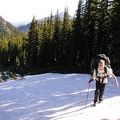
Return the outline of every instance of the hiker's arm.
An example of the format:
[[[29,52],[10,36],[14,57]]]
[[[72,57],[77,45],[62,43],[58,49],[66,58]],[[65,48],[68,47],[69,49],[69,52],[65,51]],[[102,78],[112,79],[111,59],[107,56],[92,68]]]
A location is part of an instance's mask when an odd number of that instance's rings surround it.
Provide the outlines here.
[[[96,70],[94,70],[92,77],[93,80],[97,79],[96,78]]]
[[[119,87],[119,85],[118,81],[116,77],[112,72],[111,75],[115,81],[117,87]]]
[[[89,79],[89,84],[95,79],[96,75],[95,69],[92,75],[90,81]]]
[[[91,78],[88,83],[90,84],[94,79]]]
[[[119,85],[118,81],[116,77],[112,71],[111,69],[107,68],[107,71],[108,75],[112,76],[115,81],[117,87],[119,87]]]

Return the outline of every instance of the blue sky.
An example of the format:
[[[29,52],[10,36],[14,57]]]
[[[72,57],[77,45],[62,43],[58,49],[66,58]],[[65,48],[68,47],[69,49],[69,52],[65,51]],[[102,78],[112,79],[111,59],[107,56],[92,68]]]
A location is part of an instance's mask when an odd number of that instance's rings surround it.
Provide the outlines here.
[[[50,16],[51,10],[53,14],[56,14],[58,8],[59,12],[64,12],[65,7],[69,7],[68,8],[69,11],[68,11],[70,15],[74,15],[76,10],[77,10],[79,0],[0,0],[0,5],[1,3],[0,10],[0,16],[1,16],[7,21],[12,22],[16,22],[31,21],[33,17],[33,15],[38,19],[46,17]]]

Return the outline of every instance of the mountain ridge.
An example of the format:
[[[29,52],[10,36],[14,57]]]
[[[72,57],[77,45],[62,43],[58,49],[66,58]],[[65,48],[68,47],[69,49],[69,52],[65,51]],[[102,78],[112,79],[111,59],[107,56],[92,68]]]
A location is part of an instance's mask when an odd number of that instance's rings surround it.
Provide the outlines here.
[[[9,22],[7,21],[3,18],[2,17],[1,15],[0,18],[0,38],[4,37],[2,36],[6,37],[10,36],[12,33],[16,34],[20,34],[21,32]]]
[[[23,33],[27,33],[28,31],[32,20],[30,21],[25,21],[17,23],[12,23],[7,21],[3,18],[2,17],[1,15],[0,17],[0,38],[3,36],[8,36],[12,33],[18,34]],[[64,18],[64,12],[62,12],[58,14],[62,21]],[[38,19],[38,21],[39,23],[43,21],[45,18],[42,18]],[[73,17],[69,15],[70,19],[73,19]],[[52,16],[55,17],[55,16],[56,15]],[[48,18],[47,16],[46,18]]]
[[[30,25],[31,22],[25,25],[22,25],[17,27],[19,31],[21,31],[23,33],[27,33],[29,29]],[[64,18],[64,12],[62,12],[58,14],[61,19],[63,20]],[[38,21],[39,23],[43,21],[45,18],[40,18],[42,19],[38,19]],[[74,19],[72,18],[74,17],[70,16],[69,15],[70,19]],[[56,15],[52,16],[55,17],[55,16]],[[46,18],[48,18],[47,16]]]

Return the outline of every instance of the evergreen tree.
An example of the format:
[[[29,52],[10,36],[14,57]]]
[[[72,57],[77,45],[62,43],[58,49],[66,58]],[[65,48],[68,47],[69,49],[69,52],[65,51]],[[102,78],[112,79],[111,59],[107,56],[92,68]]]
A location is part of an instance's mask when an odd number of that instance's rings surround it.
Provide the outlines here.
[[[48,55],[47,59],[48,57],[47,61],[47,64],[53,64],[54,62],[54,50],[55,48],[53,40],[55,28],[54,30],[54,19],[51,11],[49,22],[49,29],[48,30],[49,36],[48,41],[49,39],[49,45],[47,49],[48,49],[47,57]]]
[[[16,63],[17,51],[16,40],[16,36],[13,34],[9,37],[8,42],[9,40],[8,45],[8,50],[9,48],[8,52],[9,58],[9,63],[11,71],[13,71],[16,67]]]
[[[69,63],[76,64],[81,64],[83,62],[84,54],[85,48],[84,50],[85,46],[85,42],[83,36],[84,36],[83,29],[83,13],[82,4],[82,0],[79,0],[78,8],[76,12],[76,16],[73,22],[72,38],[71,45],[71,53],[70,57],[71,56],[70,60],[71,62]]]
[[[111,5],[109,9],[111,14],[110,15],[111,20],[110,18],[111,21],[110,28],[109,30],[110,32],[109,36],[110,44],[109,46],[111,59],[113,59],[113,61],[120,61],[120,46],[119,48],[120,44],[120,1],[118,0],[114,1],[109,2],[112,3],[109,5]]]
[[[47,18],[45,18],[41,25],[42,33],[41,31],[42,37],[40,51],[40,57],[39,55],[40,61],[40,65],[43,66],[47,65],[48,62],[49,64],[49,60],[48,56],[49,52],[50,41],[49,37],[50,39],[50,35],[49,32],[50,34],[49,29],[49,16],[47,20]]]
[[[96,28],[97,26],[97,32],[98,30],[97,35],[97,40],[98,38],[97,46],[98,52],[96,53],[100,53],[109,54],[109,47],[108,47],[110,43],[109,42],[108,40],[109,36],[110,32],[109,34],[110,19],[108,7],[108,0],[101,0],[99,3],[98,10],[97,23]]]
[[[60,52],[60,60],[62,64],[64,64],[68,63],[69,56],[70,50],[70,46],[71,36],[71,32],[72,28],[71,23],[69,16],[68,9],[65,8],[64,17],[63,23],[62,34],[62,39],[60,41],[60,48],[59,46]]]
[[[4,37],[0,39],[0,59],[1,57],[0,61],[0,65],[3,65],[1,66],[4,70],[5,69],[8,67],[8,40]]]
[[[16,61],[17,63],[16,62],[18,69],[21,69],[25,68],[26,64],[26,47],[27,41],[26,43],[27,36],[25,35],[23,36],[17,36],[16,39],[17,55],[17,59]]]
[[[40,30],[38,22],[35,18],[34,15],[29,29],[28,36],[28,42],[27,53],[28,51],[27,59],[28,65],[30,65],[32,67],[36,67],[37,65],[38,54],[38,50],[39,46],[38,47],[39,43],[39,32]]]
[[[54,41],[55,49],[54,54],[54,58],[57,63],[60,63],[60,46],[61,46],[60,42],[62,38],[61,33],[62,35],[62,30],[63,24],[62,26],[62,21],[58,14],[58,9],[55,17],[54,24],[55,29],[53,43]]]

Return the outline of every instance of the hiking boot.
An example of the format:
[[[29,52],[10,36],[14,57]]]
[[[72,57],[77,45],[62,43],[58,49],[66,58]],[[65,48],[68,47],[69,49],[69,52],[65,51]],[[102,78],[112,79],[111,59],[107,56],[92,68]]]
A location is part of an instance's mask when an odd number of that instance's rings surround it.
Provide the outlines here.
[[[101,98],[99,98],[99,102],[103,101],[103,99]]]
[[[95,99],[94,102],[94,106],[96,106],[97,101]]]
[[[96,102],[94,102],[94,106],[96,106]]]

